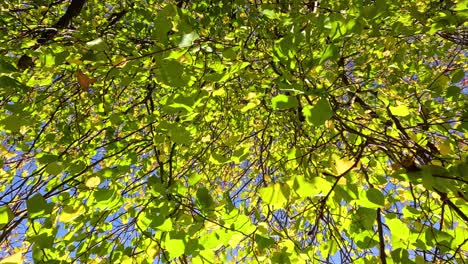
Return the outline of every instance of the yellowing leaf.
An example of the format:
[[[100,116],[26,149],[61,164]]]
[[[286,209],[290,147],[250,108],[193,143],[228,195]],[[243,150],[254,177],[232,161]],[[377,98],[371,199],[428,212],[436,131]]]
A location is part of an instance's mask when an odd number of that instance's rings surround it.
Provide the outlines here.
[[[408,116],[410,112],[408,107],[404,105],[398,105],[400,106],[393,107],[389,107],[392,114],[396,116],[400,116],[405,117],[403,116]]]
[[[78,207],[65,206],[62,211],[59,217],[59,221],[65,223],[67,223],[73,220],[85,212],[85,210],[84,206],[79,205]]]
[[[334,168],[337,175],[341,175],[353,166],[354,162],[347,159],[335,159],[335,168]]]
[[[99,177],[95,176],[88,178],[85,183],[85,185],[89,188],[94,188],[98,186],[101,182],[101,179]]]
[[[12,255],[1,260],[0,259],[0,264],[18,264],[23,263],[23,256],[21,252],[19,252]]]
[[[444,141],[437,142],[436,145],[437,149],[439,150],[442,155],[448,155],[452,153],[452,151],[450,147],[450,144],[448,140],[444,140]]]

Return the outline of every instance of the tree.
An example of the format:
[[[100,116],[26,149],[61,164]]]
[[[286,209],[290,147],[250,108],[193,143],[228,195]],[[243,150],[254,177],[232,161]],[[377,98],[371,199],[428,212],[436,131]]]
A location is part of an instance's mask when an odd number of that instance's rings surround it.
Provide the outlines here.
[[[0,20],[0,92],[1,114],[0,241],[3,263],[19,263],[23,260],[41,263],[150,263],[154,261],[180,263],[260,262],[273,263],[462,263],[468,252],[468,195],[466,65],[467,1],[360,1],[247,0],[217,1],[89,1],[2,1]]]

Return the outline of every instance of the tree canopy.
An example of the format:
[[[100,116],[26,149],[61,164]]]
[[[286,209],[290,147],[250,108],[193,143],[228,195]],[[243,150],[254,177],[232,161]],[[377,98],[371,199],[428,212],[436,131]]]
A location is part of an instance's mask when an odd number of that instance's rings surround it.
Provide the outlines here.
[[[468,252],[468,123],[467,88],[468,2],[460,0],[354,0],[350,1],[260,0],[201,1],[137,0],[49,0],[0,0],[0,253],[1,263],[226,263],[464,263]]]

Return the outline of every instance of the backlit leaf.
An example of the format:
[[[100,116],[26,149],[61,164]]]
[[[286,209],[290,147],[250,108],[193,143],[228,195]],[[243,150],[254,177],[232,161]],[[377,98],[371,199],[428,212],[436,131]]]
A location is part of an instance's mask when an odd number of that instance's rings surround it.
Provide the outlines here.
[[[315,126],[323,126],[325,122],[333,116],[333,112],[327,99],[323,98],[322,98],[313,106],[309,106],[309,105],[303,108],[303,113],[306,118],[306,121],[311,124]]]
[[[410,111],[408,107],[404,105],[399,105],[395,107],[390,106],[390,110],[393,115],[398,116],[403,116],[401,117],[407,116],[409,115]]]

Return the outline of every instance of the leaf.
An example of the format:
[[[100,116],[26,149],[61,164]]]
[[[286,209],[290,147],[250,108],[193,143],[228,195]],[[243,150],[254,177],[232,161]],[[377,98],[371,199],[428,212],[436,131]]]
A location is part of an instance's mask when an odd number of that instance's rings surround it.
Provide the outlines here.
[[[199,37],[198,33],[194,31],[187,34],[184,34],[181,41],[178,46],[180,48],[188,47],[193,45],[194,41],[198,39]]]
[[[91,188],[96,188],[101,182],[101,181],[100,177],[96,176],[91,176],[93,177],[89,177],[86,181],[85,184],[88,188],[93,189]]]
[[[168,232],[173,230],[173,226],[172,221],[170,218],[166,218],[168,219],[165,219],[163,223],[160,225],[154,227],[159,230]]]
[[[368,208],[364,207],[359,207],[353,216],[353,224],[351,225],[351,229],[350,231],[354,233],[360,233],[365,230],[373,230],[373,225],[376,220],[375,215],[376,217],[376,211],[373,209]]]
[[[172,87],[181,87],[187,84],[187,80],[184,75],[183,77],[184,72],[184,68],[181,64],[174,60],[170,59],[164,59],[160,61],[159,60],[160,66],[160,76],[159,80],[165,84]]]
[[[63,168],[63,164],[60,162],[59,162],[55,161],[57,162],[52,162],[47,165],[45,169],[46,172],[48,173],[56,176],[62,173]]]
[[[287,109],[296,108],[298,107],[298,103],[297,99],[293,96],[289,96],[282,94],[281,94],[272,98],[272,105],[273,109],[278,110],[283,110]]]
[[[5,60],[1,58],[0,59],[0,73],[8,73],[15,72],[17,69],[11,64]]]
[[[185,128],[181,126],[171,126],[170,131],[169,129],[170,136],[173,141],[178,144],[189,144],[192,140],[192,138],[190,132]]]
[[[40,194],[35,194],[35,195],[28,199],[26,203],[27,205],[28,218],[33,219],[41,217],[46,215],[50,213],[52,208],[51,207],[46,201],[42,195]]]
[[[366,196],[368,200],[369,201],[374,204],[380,207],[384,207],[385,200],[383,195],[382,192],[374,188],[371,188],[366,191]]]
[[[214,203],[213,199],[209,193],[209,191],[207,188],[203,187],[202,187],[198,189],[196,193],[196,197],[202,208],[209,208]]]
[[[119,204],[119,200],[117,195],[115,191],[107,189],[97,189],[99,190],[93,192],[91,201],[93,201],[95,205],[96,208],[103,210],[110,210],[115,208]]]
[[[261,11],[267,18],[271,19],[275,19],[279,18],[279,15],[274,12],[276,11],[269,9],[262,9]]]
[[[321,64],[327,60],[329,59],[333,59],[337,57],[339,52],[339,50],[335,45],[331,44],[329,44],[326,48],[321,57],[319,64]]]
[[[327,120],[331,118],[332,117],[334,113],[327,99],[325,98],[321,98],[313,107],[311,106],[307,106],[303,108],[303,113],[306,118],[306,121],[310,124],[316,126],[323,126]]]
[[[21,121],[23,120],[18,116],[16,115],[9,115],[9,116],[2,120],[1,121],[2,125],[3,123],[5,128],[6,129],[12,132],[16,132],[20,131],[21,126],[23,125]]]
[[[408,107],[404,105],[399,105],[395,107],[390,106],[389,108],[392,114],[396,116],[400,116],[404,117],[409,115],[410,112]]]
[[[176,258],[184,254],[185,248],[185,244],[183,240],[179,239],[167,239],[164,244],[165,248],[169,253],[169,258],[172,259]]]
[[[0,229],[1,229],[7,224],[14,218],[14,216],[9,206],[7,205],[5,205],[0,207]]]
[[[386,215],[386,225],[389,227],[391,234],[392,245],[396,248],[403,247],[407,244],[408,240],[407,239],[410,233],[409,229],[402,221],[397,218],[388,219]]]
[[[97,38],[97,39],[87,42],[86,44],[90,49],[98,51],[104,51],[108,49],[107,45],[106,44],[102,38]]]
[[[457,70],[452,73],[452,77],[451,82],[453,83],[457,83],[463,80],[465,76],[465,73],[463,69],[459,69]]]
[[[336,175],[341,175],[347,171],[353,166],[355,162],[347,159],[341,159],[335,158],[335,168]]]
[[[265,249],[270,247],[274,245],[275,243],[274,239],[260,235],[256,234],[255,237],[255,241],[260,249]]]
[[[90,78],[80,70],[79,69],[76,73],[76,75],[78,83],[80,86],[84,91],[88,91],[89,88],[91,84],[95,83],[96,81],[97,80],[93,79]]]
[[[17,253],[11,255],[7,257],[0,260],[0,264],[19,264],[23,263],[23,254],[21,252],[17,252]]]
[[[259,192],[262,201],[270,205],[275,206],[275,208],[281,208],[287,204],[289,197],[290,189],[289,191],[289,186],[285,184],[276,183],[274,184],[260,189]]]
[[[83,205],[79,205],[75,207],[70,206],[66,206],[63,208],[61,213],[59,217],[59,221],[66,223],[73,221],[73,220],[81,215],[85,212],[85,209]]]
[[[7,76],[0,76],[0,91],[11,92],[24,92],[27,90],[27,86],[26,86],[17,80]]]
[[[306,180],[304,176],[295,176],[292,180],[288,181],[288,185],[298,194],[300,198],[311,197],[320,195],[324,196],[327,192],[328,193],[331,187],[331,183],[324,179],[320,177],[315,176],[310,180]]]

